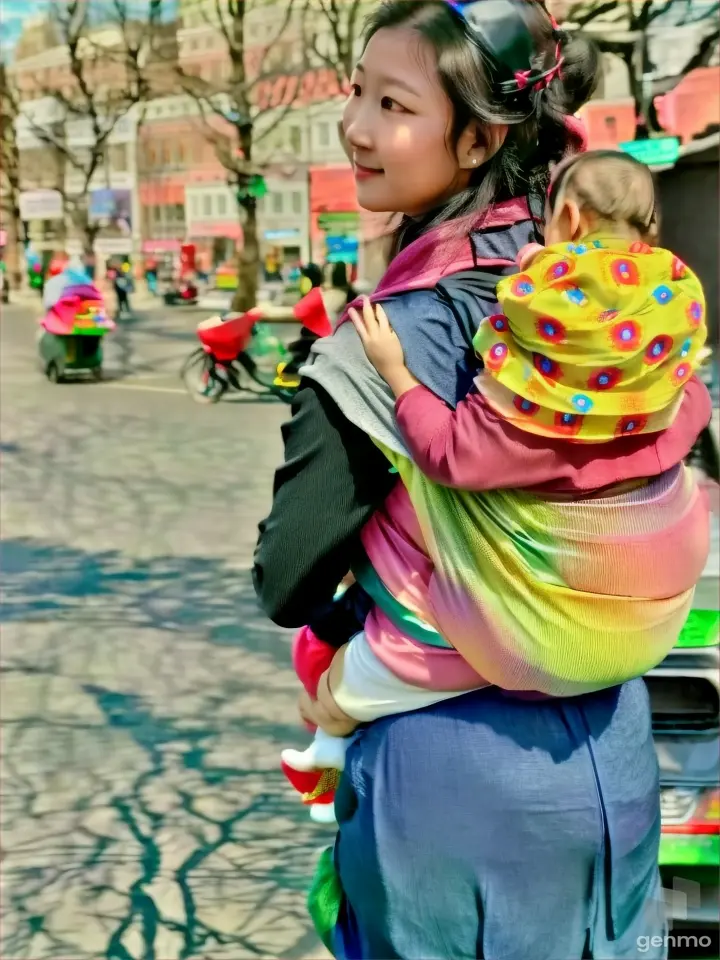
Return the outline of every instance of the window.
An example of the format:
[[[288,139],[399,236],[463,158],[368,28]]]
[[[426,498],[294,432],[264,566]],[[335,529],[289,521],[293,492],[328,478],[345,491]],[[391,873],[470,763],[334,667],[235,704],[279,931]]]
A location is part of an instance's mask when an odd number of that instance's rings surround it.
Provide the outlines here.
[[[199,214],[199,197],[196,195],[192,195],[190,200],[191,214],[194,219],[198,218]]]
[[[326,122],[320,122],[317,127],[317,141],[319,147],[330,147],[330,125]]]
[[[203,217],[212,217],[212,195],[206,193],[203,197]]]
[[[170,146],[167,143],[162,145],[162,151],[161,155],[163,167],[168,167],[171,162]]]
[[[227,214],[227,198],[225,194],[218,194],[217,199],[217,213],[219,217],[225,217]]]
[[[291,196],[292,198],[292,213],[298,215],[302,214],[303,208],[303,194],[299,191],[294,191]]]
[[[114,144],[109,147],[111,169],[115,172],[126,172],[128,168],[128,157],[127,144]]]
[[[177,143],[175,146],[175,165],[179,167],[184,167],[185,161],[185,154],[184,145],[181,143]]]
[[[292,153],[297,156],[302,153],[302,128],[294,125],[289,128],[289,148]]]
[[[183,204],[175,204],[171,209],[173,216],[174,221],[179,224],[183,224],[185,219],[185,210]]]
[[[283,193],[273,193],[272,196],[272,214],[282,214],[284,209],[283,197]]]
[[[151,209],[153,209],[153,218],[155,223],[157,224],[161,223],[163,218],[162,213],[162,207],[156,206]]]

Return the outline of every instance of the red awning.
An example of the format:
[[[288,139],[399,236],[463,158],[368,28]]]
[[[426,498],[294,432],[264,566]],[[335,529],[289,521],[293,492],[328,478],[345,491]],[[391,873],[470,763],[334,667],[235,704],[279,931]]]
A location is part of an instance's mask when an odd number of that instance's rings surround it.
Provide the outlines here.
[[[140,184],[140,201],[145,206],[185,205],[185,186],[183,182],[167,180],[160,181],[147,181]]]
[[[190,222],[188,229],[188,236],[195,239],[225,238],[237,241],[242,241],[243,237],[243,232],[240,224],[229,221],[205,221],[201,222]]]
[[[310,167],[310,194],[311,212],[315,214],[329,212],[356,212],[360,209],[357,202],[354,176],[350,164],[321,167]]]
[[[698,68],[688,73],[673,90],[666,94],[656,97],[654,101],[660,124],[669,134],[678,136],[684,144],[704,132],[711,126],[717,124],[720,117],[720,66]]]
[[[175,252],[180,250],[181,244],[180,240],[165,239],[167,240],[147,240],[142,243],[142,253],[158,253]]]

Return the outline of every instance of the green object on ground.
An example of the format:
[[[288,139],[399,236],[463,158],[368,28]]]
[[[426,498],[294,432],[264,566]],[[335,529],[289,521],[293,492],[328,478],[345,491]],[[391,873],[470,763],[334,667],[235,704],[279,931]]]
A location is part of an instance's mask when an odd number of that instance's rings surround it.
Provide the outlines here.
[[[720,611],[708,610],[692,610],[682,630],[676,648],[699,648],[711,646],[717,646],[720,642]]]
[[[334,864],[333,847],[328,847],[322,852],[316,868],[307,902],[309,913],[317,933],[326,948],[333,954],[333,932],[337,923],[343,896],[342,889]]]

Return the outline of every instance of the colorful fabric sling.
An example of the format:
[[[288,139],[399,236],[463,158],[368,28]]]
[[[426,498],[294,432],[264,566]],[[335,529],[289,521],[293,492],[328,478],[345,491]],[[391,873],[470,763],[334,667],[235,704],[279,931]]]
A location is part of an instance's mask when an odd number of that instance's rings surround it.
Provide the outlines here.
[[[500,490],[477,493],[446,489],[428,480],[413,463],[394,422],[394,406],[388,388],[366,360],[351,324],[343,323],[333,336],[319,342],[315,362],[302,373],[320,383],[336,401],[342,411],[373,438],[400,476],[421,535],[411,535],[399,498],[392,498],[365,529],[362,539],[375,580],[377,611],[366,623],[366,634],[377,655],[392,669],[402,661],[395,654],[404,640],[409,650],[439,633],[443,653],[462,659],[469,668],[467,688],[487,682],[512,691],[531,691],[553,696],[577,695],[623,682],[657,665],[674,646],[691,606],[693,591],[709,552],[707,505],[690,472],[681,466],[635,491],[607,499],[557,502],[524,491]],[[372,298],[376,302],[401,289],[431,288],[440,279],[466,267],[462,257],[437,269],[437,247],[447,249],[446,237],[429,233],[401,253]],[[673,344],[667,355],[684,350],[685,325],[701,331],[690,305],[700,301],[690,278],[687,294],[676,293],[684,318],[670,327]],[[517,219],[517,206],[501,205],[489,211],[494,223]],[[638,336],[633,361],[638,368],[648,360],[648,348]],[[417,577],[418,549],[427,556],[426,578]],[[656,266],[656,258],[640,252],[627,257],[630,274],[637,256]],[[517,276],[501,282],[523,300]],[[671,402],[683,384],[671,384],[664,392]],[[691,368],[699,336],[682,362]],[[552,253],[541,255],[537,270],[547,270]],[[520,360],[507,371],[527,373]],[[359,577],[372,588],[367,568]],[[491,377],[481,377],[483,390]]]

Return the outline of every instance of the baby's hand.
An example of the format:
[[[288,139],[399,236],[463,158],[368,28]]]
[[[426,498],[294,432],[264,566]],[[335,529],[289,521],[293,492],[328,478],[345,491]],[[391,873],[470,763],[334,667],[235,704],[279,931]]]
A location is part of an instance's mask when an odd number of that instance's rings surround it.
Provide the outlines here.
[[[517,260],[520,270],[525,270],[530,266],[537,255],[543,252],[545,248],[539,244],[535,243],[530,243],[521,248],[518,253]]]
[[[373,306],[368,298],[363,298],[362,317],[356,309],[350,309],[349,315],[358,333],[369,360],[382,376],[387,380],[386,373],[405,367],[403,348],[397,336],[393,330],[381,305]]]
[[[398,397],[418,384],[405,365],[404,352],[399,339],[393,330],[381,305],[373,306],[368,298],[364,298],[362,315],[355,309],[349,310],[349,315],[357,331],[368,359]]]

